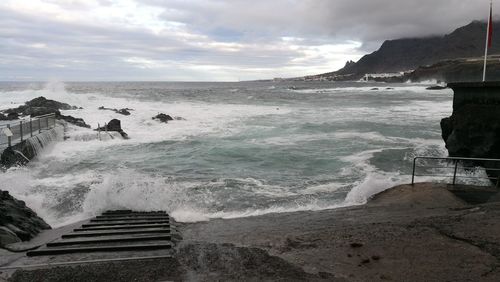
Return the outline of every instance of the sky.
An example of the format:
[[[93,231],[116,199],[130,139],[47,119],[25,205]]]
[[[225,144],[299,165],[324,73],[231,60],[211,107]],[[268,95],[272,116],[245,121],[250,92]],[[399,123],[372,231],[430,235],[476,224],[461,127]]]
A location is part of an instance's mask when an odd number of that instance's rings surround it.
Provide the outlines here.
[[[342,67],[348,59],[356,61],[365,54],[377,50],[384,40],[405,37],[422,37],[445,34],[474,20],[486,20],[489,0],[222,0],[0,0],[0,81],[50,80],[83,81],[231,81],[303,76],[333,71]],[[500,4],[494,6],[494,13],[500,10]]]

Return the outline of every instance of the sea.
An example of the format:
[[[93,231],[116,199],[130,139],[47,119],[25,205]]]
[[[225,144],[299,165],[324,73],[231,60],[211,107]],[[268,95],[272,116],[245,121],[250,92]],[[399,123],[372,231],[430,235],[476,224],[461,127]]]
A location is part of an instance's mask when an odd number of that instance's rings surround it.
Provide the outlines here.
[[[0,173],[0,190],[6,190],[23,201],[54,227],[84,219],[110,209],[167,210],[176,221],[187,222],[205,221],[216,218],[235,218],[285,212],[328,209],[364,204],[370,196],[393,186],[411,182],[412,162],[415,156],[447,156],[440,128],[440,119],[451,115],[453,90],[426,90],[428,84],[400,83],[267,81],[263,82],[68,82],[52,81],[48,82],[0,82],[0,110],[16,107],[31,99],[42,96],[83,108],[61,112],[66,115],[82,118],[94,128],[117,118],[130,139],[100,137],[95,130],[68,125],[59,140],[48,144],[28,166],[11,168]],[[151,118],[163,112],[179,119],[164,124]],[[101,106],[118,109],[131,108],[131,115],[126,116],[105,110],[98,110]]]

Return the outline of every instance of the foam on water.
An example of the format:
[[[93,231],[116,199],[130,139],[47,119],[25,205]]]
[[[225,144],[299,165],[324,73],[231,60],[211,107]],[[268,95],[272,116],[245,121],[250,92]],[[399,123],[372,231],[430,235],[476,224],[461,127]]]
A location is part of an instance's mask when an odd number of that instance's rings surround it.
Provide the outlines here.
[[[107,209],[167,210],[178,221],[192,221],[262,215],[268,213],[326,209],[365,203],[370,196],[383,190],[409,181],[408,168],[414,155],[447,155],[440,137],[439,120],[451,112],[451,97],[447,91],[430,92],[422,85],[383,85],[378,92],[362,83],[347,87],[323,87],[291,91],[278,85],[249,84],[244,87],[207,85],[207,90],[197,90],[199,85],[184,86],[174,91],[167,87],[162,93],[138,94],[131,90],[114,94],[110,86],[92,86],[85,91],[69,92],[60,82],[51,82],[42,89],[0,92],[0,104],[4,109],[16,106],[36,97],[41,96],[84,108],[77,110],[63,111],[63,114],[82,118],[94,128],[114,118],[120,119],[124,130],[132,139],[124,140],[115,133],[99,137],[95,131],[69,125],[65,134],[70,139],[55,144],[25,168],[14,168],[0,175],[0,188],[24,200],[52,225],[58,226],[95,215]],[[185,118],[164,124],[151,119],[160,112]],[[97,109],[101,106],[112,108],[133,108],[129,117],[109,111]],[[385,168],[389,157],[401,168]],[[300,94],[288,100],[289,92]],[[146,84],[137,90],[148,89]]]

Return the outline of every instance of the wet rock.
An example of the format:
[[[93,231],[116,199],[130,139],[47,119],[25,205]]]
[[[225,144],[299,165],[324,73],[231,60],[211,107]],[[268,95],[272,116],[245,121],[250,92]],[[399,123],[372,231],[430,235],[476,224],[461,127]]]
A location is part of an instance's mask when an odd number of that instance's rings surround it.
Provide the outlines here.
[[[0,113],[0,121],[7,120],[8,120],[7,117],[8,116],[3,115],[5,114]]]
[[[446,86],[434,85],[436,86],[431,86],[426,88],[426,90],[441,90],[449,88]]]
[[[121,121],[117,119],[113,119],[108,123],[107,124],[107,130],[110,131],[115,131],[119,132],[122,131],[121,125]]]
[[[14,243],[21,242],[21,239],[13,232],[6,227],[2,226],[0,226],[0,247],[8,245]]]
[[[123,115],[130,115],[131,113],[126,109],[119,109],[121,110],[117,110],[116,112]]]
[[[131,114],[130,111],[134,110],[132,109],[127,108],[119,109],[111,108],[107,108],[103,106],[102,106],[97,109],[102,110],[107,110],[112,111],[119,114],[125,115],[127,116]]]
[[[155,120],[158,119],[159,121],[164,123],[168,123],[168,121],[170,121],[174,120],[171,116],[163,113],[160,113],[151,119]]]
[[[81,127],[90,128],[90,125],[86,124],[84,120],[80,118],[76,118],[69,115],[62,115],[59,110],[75,110],[79,107],[68,105],[70,104],[60,102],[53,100],[47,99],[42,96],[27,102],[23,105],[16,108],[12,108],[4,111],[7,115],[7,120],[14,120],[19,118],[19,116],[26,116],[35,117],[54,113],[57,119],[64,120],[67,122]],[[0,116],[0,120],[2,119]]]
[[[36,98],[27,102],[23,105],[16,108],[12,108],[4,111],[4,113],[10,114],[12,113],[16,113],[19,115],[27,116],[28,115],[33,117],[35,116],[59,112],[59,110],[73,110],[78,108],[76,106],[72,106],[66,103],[59,102],[54,100],[47,99],[42,96],[37,98]]]
[[[27,107],[42,107],[55,109],[60,110],[73,110],[78,108],[76,106],[72,106],[66,103],[59,102],[54,100],[46,99],[45,97],[41,96],[25,103]]]
[[[497,116],[500,111],[500,105],[492,104],[476,105],[470,104],[454,109],[452,116],[441,120],[442,137],[445,142],[449,155],[453,157],[488,158],[496,159],[500,158],[500,118]],[[485,170],[490,177],[498,178],[500,175],[500,171],[494,170],[499,168],[497,163],[473,162],[476,165],[494,169],[492,170]]]
[[[14,112],[10,113],[8,113],[6,117],[8,121],[9,120],[14,120],[19,119],[19,114]]]
[[[49,114],[55,113],[56,115],[61,113],[59,111],[59,110],[51,108],[45,107],[29,107],[31,108],[27,108],[23,113],[32,117],[36,117]]]
[[[59,113],[56,113],[56,118],[62,120],[80,127],[89,128],[91,128],[91,126],[87,124],[86,123],[82,118],[76,118],[72,116],[68,115],[66,116]]]
[[[50,226],[42,219],[36,215],[37,214],[27,207],[25,203],[14,198],[6,191],[0,191],[0,246],[5,246],[9,244],[21,241],[26,241],[31,239],[43,230],[50,229]]]
[[[2,151],[0,158],[0,164],[2,167],[9,168],[13,166],[20,166],[25,165],[32,159],[36,156],[36,153],[32,146],[25,141],[19,143],[7,148]]]
[[[98,128],[95,130],[102,131],[112,131],[119,132],[121,136],[125,139],[129,139],[128,134],[124,132],[122,128],[121,127],[121,121],[117,119],[112,119],[112,120],[108,122],[105,126]]]

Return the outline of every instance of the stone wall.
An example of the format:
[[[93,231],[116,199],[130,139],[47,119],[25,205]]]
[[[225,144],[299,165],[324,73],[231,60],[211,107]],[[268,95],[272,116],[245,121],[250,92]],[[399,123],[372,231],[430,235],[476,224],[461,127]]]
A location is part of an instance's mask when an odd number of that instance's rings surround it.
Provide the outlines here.
[[[6,148],[1,154],[0,159],[0,167],[9,168],[13,166],[24,165],[37,156],[40,150],[41,150],[53,141],[59,138],[62,138],[63,130],[62,126],[56,126],[55,128],[45,131],[39,134],[10,147]]]

